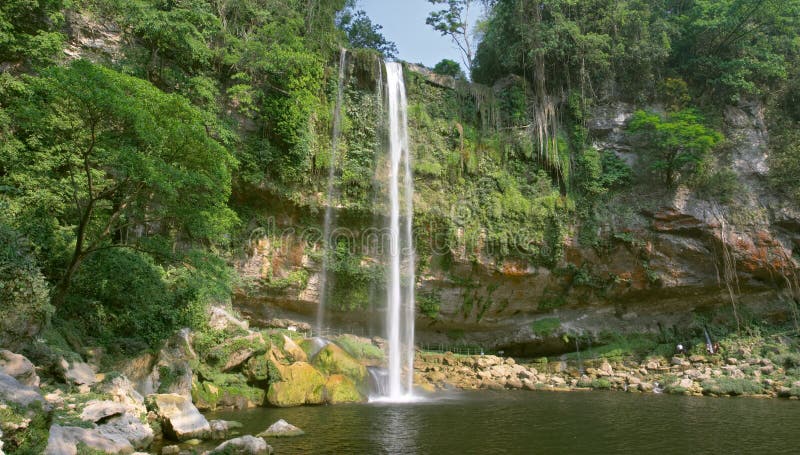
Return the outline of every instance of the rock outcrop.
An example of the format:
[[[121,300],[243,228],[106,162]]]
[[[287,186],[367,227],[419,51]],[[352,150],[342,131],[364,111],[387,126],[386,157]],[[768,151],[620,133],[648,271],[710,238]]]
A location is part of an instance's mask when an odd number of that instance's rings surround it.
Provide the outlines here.
[[[177,394],[156,394],[148,396],[148,405],[158,416],[165,434],[169,438],[179,441],[208,438],[211,432],[210,424],[192,403],[190,399]]]

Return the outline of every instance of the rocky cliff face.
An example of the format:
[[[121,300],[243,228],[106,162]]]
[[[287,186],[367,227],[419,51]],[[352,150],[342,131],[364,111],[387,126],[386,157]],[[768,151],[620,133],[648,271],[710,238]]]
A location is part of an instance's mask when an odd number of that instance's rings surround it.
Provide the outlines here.
[[[418,311],[418,341],[425,343],[466,343],[506,349],[509,353],[531,355],[568,350],[561,334],[597,335],[602,332],[658,331],[666,327],[686,327],[699,319],[740,318],[753,314],[778,320],[790,317],[789,293],[797,286],[797,263],[792,257],[800,246],[800,212],[796,206],[771,194],[766,184],[769,133],[765,126],[763,106],[753,101],[724,110],[724,132],[729,141],[716,166],[734,172],[737,191],[724,203],[683,185],[669,190],[651,182],[640,182],[616,195],[603,210],[597,237],[601,240],[588,247],[578,240],[576,219],[563,239],[563,255],[555,265],[546,266],[522,259],[497,259],[479,244],[475,250],[453,248],[447,271],[430,261],[419,264],[418,301],[432,303],[436,311]],[[238,300],[241,308],[257,319],[293,313],[294,317],[313,317],[319,297],[320,245],[295,232],[276,240],[266,236],[253,239],[250,255],[238,269],[255,283],[271,283],[256,293],[243,291]],[[635,170],[641,167],[636,148],[627,141],[623,130],[635,106],[618,102],[595,108],[587,124],[595,147],[603,153],[614,153]],[[370,312],[338,312],[333,324],[362,324],[369,320],[369,327],[380,327],[380,309]],[[298,220],[303,209],[284,210],[272,205],[276,212],[283,212],[286,227]],[[429,82],[440,90],[448,90],[449,85],[438,79]],[[350,225],[354,232],[364,232],[365,224]],[[542,321],[546,321],[551,328],[541,331]]]

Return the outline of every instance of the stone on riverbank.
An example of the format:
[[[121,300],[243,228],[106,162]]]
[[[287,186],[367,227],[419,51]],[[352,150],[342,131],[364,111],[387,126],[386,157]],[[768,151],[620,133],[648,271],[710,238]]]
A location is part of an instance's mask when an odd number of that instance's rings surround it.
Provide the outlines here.
[[[282,419],[280,419],[274,423],[262,433],[258,434],[259,437],[290,437],[303,435],[305,432],[299,428],[289,423]]]

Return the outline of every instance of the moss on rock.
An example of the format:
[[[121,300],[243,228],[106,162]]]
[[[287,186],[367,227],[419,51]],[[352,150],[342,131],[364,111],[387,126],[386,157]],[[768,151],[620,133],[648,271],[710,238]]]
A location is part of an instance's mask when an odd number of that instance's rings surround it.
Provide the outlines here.
[[[325,346],[317,355],[312,362],[314,366],[324,373],[332,375],[337,374],[341,374],[350,378],[360,389],[364,386],[367,380],[367,371],[366,367],[357,361],[341,348],[335,344],[332,343]]]
[[[325,385],[325,397],[327,402],[331,404],[350,403],[366,402],[366,396],[360,392],[355,383],[349,378],[340,374],[335,374],[329,377]]]
[[[248,385],[244,377],[240,375],[220,375],[217,379],[222,382],[201,381],[195,380],[192,385],[192,399],[198,409],[205,410],[214,410],[220,407],[231,407],[237,409],[245,409],[259,406],[264,404],[265,390]]]
[[[325,402],[325,377],[311,365],[305,362],[298,362],[291,365],[281,367],[282,380],[271,384],[267,393],[267,402],[271,405],[279,407],[288,407],[306,404],[321,404]]]

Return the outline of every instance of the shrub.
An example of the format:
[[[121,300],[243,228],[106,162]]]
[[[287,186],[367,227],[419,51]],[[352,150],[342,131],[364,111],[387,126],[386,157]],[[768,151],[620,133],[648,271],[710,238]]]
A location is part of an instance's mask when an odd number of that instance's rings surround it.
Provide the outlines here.
[[[764,389],[761,385],[751,380],[744,378],[739,379],[726,377],[721,377],[713,379],[709,379],[702,382],[704,393],[712,393],[718,395],[750,395],[763,393]]]
[[[27,240],[10,227],[0,222],[0,303],[0,345],[7,346],[22,344],[27,340],[36,335],[48,325],[54,308],[49,304],[49,291],[48,286],[29,249]]]

